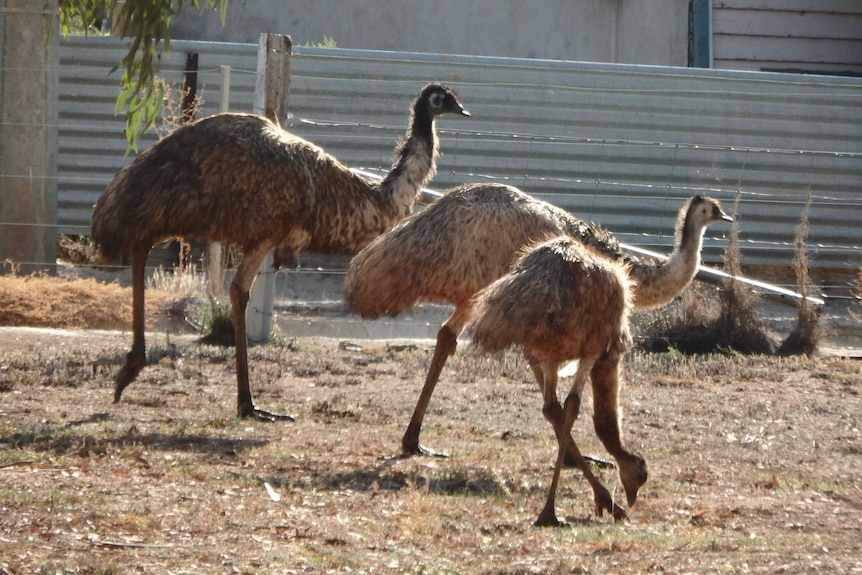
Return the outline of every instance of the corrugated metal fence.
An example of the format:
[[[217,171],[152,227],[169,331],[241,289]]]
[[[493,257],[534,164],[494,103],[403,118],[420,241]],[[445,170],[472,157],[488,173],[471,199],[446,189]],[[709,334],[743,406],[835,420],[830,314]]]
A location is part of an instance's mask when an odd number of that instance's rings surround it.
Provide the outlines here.
[[[439,122],[442,155],[434,190],[469,181],[505,181],[612,229],[623,242],[668,252],[676,213],[684,198],[700,192],[719,197],[729,210],[737,190],[741,191],[739,225],[744,264],[791,265],[796,226],[808,193],[813,199],[810,214],[809,248],[812,267],[859,269],[862,244],[862,79],[585,63],[331,49],[294,48],[288,117],[285,127],[321,145],[351,167],[379,170],[388,168],[394,143],[404,132],[410,100],[426,82],[437,79],[454,87],[473,116],[469,119],[446,117]],[[112,116],[118,73],[108,74],[125,49],[115,38],[75,38],[62,46],[60,82],[59,220],[64,233],[87,233],[91,206],[118,169],[127,162],[122,119]],[[188,53],[199,53],[198,83],[205,101],[202,116],[218,111],[220,66],[231,66],[230,110],[251,112],[257,45],[174,41],[171,56],[162,56],[162,78],[179,83]],[[716,225],[707,232],[705,262],[719,261],[726,229]]]

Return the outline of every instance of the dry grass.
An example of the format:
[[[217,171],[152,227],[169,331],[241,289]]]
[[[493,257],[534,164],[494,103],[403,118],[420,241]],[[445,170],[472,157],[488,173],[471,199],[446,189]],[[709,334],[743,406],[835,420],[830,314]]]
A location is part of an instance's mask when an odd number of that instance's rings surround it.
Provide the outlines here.
[[[664,352],[672,350],[690,354],[719,353],[757,355],[762,354],[796,355],[801,354],[812,355],[817,352],[820,332],[820,310],[814,308],[805,298],[799,309],[797,323],[782,341],[778,341],[776,334],[771,333],[759,312],[759,297],[749,287],[733,278],[745,276],[739,244],[738,219],[738,206],[740,195],[738,191],[732,210],[733,221],[729,231],[723,261],[723,270],[732,276],[717,289],[696,282],[686,289],[674,303],[661,309],[640,315],[636,318],[638,347],[643,351]],[[809,272],[807,256],[808,204],[806,204],[797,228],[794,269],[797,291],[804,296],[816,295]]]
[[[125,329],[131,326],[132,310],[131,288],[124,288],[115,283],[105,284],[92,279],[59,279],[55,277],[37,275],[22,277],[8,275],[0,277],[0,326],[22,326],[79,329]],[[177,298],[172,293],[156,290],[147,290],[147,315],[151,318],[150,327],[154,327],[159,319],[166,316],[170,302]]]
[[[112,404],[112,378],[129,346],[128,333],[40,332],[5,330],[0,341],[0,574],[225,573],[449,573],[480,574],[579,573],[845,573],[862,571],[862,436],[859,429],[861,370],[859,362],[832,358],[757,358],[634,353],[627,357],[622,401],[626,441],[647,458],[651,475],[626,524],[592,516],[590,490],[577,472],[564,472],[557,509],[569,525],[556,530],[532,527],[545,496],[556,448],[553,433],[541,415],[541,397],[521,359],[513,353],[479,360],[464,344],[446,367],[428,413],[422,439],[432,447],[451,451],[451,459],[400,458],[398,446],[430,359],[430,346],[343,345],[324,339],[251,347],[251,385],[260,406],[297,415],[295,424],[236,421],[233,350],[199,344],[191,337],[150,337],[150,363],[119,404]],[[605,455],[590,426],[588,397],[574,431],[584,453]],[[129,293],[103,292],[100,307],[118,307]],[[614,470],[601,469],[598,476],[619,496],[621,491]],[[18,280],[32,296],[40,284]],[[53,309],[44,317],[63,316]]]
[[[398,351],[381,345],[362,348],[306,339],[297,351],[274,345],[252,348],[252,379],[261,405],[297,414],[297,423],[270,424],[235,420],[231,352],[184,341],[156,342],[155,348],[177,347],[145,371],[120,404],[110,404],[111,375],[127,346],[123,338],[67,341],[43,337],[17,348],[6,345],[2,362],[3,402],[0,411],[0,567],[8,573],[481,573],[806,572],[813,566],[831,573],[861,568],[862,446],[858,429],[860,370],[858,363],[839,360],[723,358],[636,354],[628,358],[628,380],[623,399],[627,440],[648,457],[651,477],[625,525],[592,517],[590,489],[575,471],[565,472],[558,508],[568,527],[542,530],[531,526],[544,500],[555,450],[553,433],[540,415],[540,395],[517,355],[481,360],[465,352],[454,357],[429,411],[424,438],[431,446],[451,449],[451,459],[400,458],[397,447],[430,355],[426,346]],[[589,427],[589,401],[575,433],[586,453],[604,454]],[[602,480],[621,496],[614,470],[598,470]]]
[[[796,283],[803,298],[799,307],[798,316],[796,325],[778,350],[779,354],[786,355],[803,353],[809,355],[816,353],[821,333],[819,322],[820,310],[816,309],[809,303],[807,298],[815,292],[809,272],[808,253],[806,245],[808,238],[808,214],[812,200],[809,193],[799,221],[795,238],[795,249],[794,266],[796,277]]]
[[[431,353],[425,346],[399,351],[381,345],[362,348],[306,339],[298,350],[273,345],[252,348],[252,380],[261,405],[297,414],[298,422],[274,424],[235,420],[231,352],[178,340],[154,342],[156,348],[177,347],[145,371],[119,404],[110,404],[111,378],[127,346],[122,337],[96,339],[28,338],[3,346],[0,368],[4,402],[0,414],[0,567],[7,573],[560,573],[849,572],[862,568],[862,442],[858,429],[860,370],[858,362],[788,358],[780,360],[636,354],[627,359],[628,380],[623,398],[627,441],[647,456],[651,475],[627,524],[593,517],[589,488],[576,471],[565,472],[558,505],[568,527],[542,530],[532,526],[545,496],[555,450],[553,435],[540,413],[541,397],[517,355],[478,360],[465,348],[446,371],[426,422],[425,442],[452,451],[451,459],[399,458],[398,445]],[[603,455],[587,420],[592,407],[587,401],[575,432],[584,452]],[[614,470],[597,470],[603,481],[621,496]]]

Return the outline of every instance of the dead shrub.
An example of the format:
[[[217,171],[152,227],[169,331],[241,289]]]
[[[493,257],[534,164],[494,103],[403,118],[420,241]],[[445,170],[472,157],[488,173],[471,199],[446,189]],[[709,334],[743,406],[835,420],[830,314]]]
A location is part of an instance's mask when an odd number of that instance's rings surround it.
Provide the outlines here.
[[[757,310],[757,295],[733,277],[741,275],[741,257],[738,240],[738,212],[739,192],[733,206],[733,219],[724,256],[724,269],[731,277],[725,281],[719,290],[696,284],[685,290],[676,303],[671,306],[655,312],[636,324],[636,335],[637,347],[643,351],[662,352],[673,349],[686,354],[715,353],[773,354],[776,346]]]
[[[797,323],[786,339],[781,344],[778,350],[778,355],[813,355],[817,351],[820,332],[819,322],[820,316],[820,309],[816,307],[809,301],[808,297],[814,294],[815,290],[809,274],[806,242],[808,237],[808,214],[812,199],[809,193],[796,230],[794,265],[797,288],[802,297],[799,306]]]

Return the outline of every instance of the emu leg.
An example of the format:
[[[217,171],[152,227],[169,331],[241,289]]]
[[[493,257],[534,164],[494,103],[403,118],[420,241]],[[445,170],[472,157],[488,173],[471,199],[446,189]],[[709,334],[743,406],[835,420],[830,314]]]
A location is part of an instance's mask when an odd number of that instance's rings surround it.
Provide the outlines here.
[[[558,455],[556,460],[548,496],[545,505],[534,524],[541,527],[552,526],[565,525],[557,519],[555,512],[555,497],[564,460],[570,445],[575,445],[575,451],[579,451],[571,437],[571,429],[579,411],[580,397],[576,394],[571,394],[566,398],[565,406],[562,438],[559,441]],[[560,408],[558,401],[554,396],[555,407]]]
[[[419,438],[425,413],[442,370],[449,356],[454,355],[457,348],[457,339],[470,317],[473,310],[467,308],[457,307],[452,316],[446,321],[438,332],[434,353],[426,379],[408,426],[402,439],[402,451],[406,456],[419,454],[443,457],[449,457],[446,453],[438,452],[420,445]]]
[[[528,363],[533,374],[540,388],[543,388],[543,382],[544,376],[540,365],[537,360],[527,357]],[[564,460],[564,466],[570,468],[580,468],[575,455],[576,450],[574,442],[572,440],[568,451]],[[612,462],[590,455],[582,455],[583,461],[594,464],[599,467],[605,468],[615,466]],[[560,409],[558,421],[554,424],[556,432],[563,425],[563,414]],[[575,419],[578,419],[576,414]]]
[[[455,353],[457,346],[457,336],[445,324],[438,332],[433,358],[423,387],[408,426],[402,438],[402,452],[406,455],[414,455],[418,454],[442,457],[448,457],[447,453],[435,451],[420,444],[419,439],[424,416],[437,382],[448,357]]]
[[[133,342],[131,350],[127,355],[125,363],[115,378],[114,403],[120,402],[123,391],[137,376],[146,364],[145,337],[145,307],[144,294],[145,282],[145,266],[149,248],[134,247],[130,252],[133,289]]]
[[[234,327],[237,381],[237,395],[238,417],[243,418],[253,417],[265,421],[287,420],[294,421],[295,417],[288,415],[276,414],[259,409],[254,406],[249,384],[248,363],[248,350],[245,314],[249,298],[249,291],[257,273],[264,256],[268,250],[268,246],[262,246],[244,254],[236,275],[230,286],[230,295]]]
[[[589,366],[581,364],[570,392],[566,400],[566,409],[565,413],[556,396],[556,370],[541,368],[549,374],[540,386],[545,400],[543,414],[553,427],[563,459],[571,457],[590,485],[594,495],[595,512],[600,518],[606,510],[617,522],[628,518],[625,511],[614,502],[610,493],[595,476],[585,460],[571,435],[571,429],[578,416],[580,405],[580,395],[589,371]],[[552,499],[547,503],[535,525],[556,525]],[[566,429],[566,418],[571,416],[571,421]]]
[[[628,505],[632,506],[636,501],[639,489],[646,481],[648,476],[646,463],[641,456],[629,451],[622,445],[619,421],[619,398],[620,352],[612,348],[597,361],[591,372],[594,407],[593,419],[595,431],[605,447],[617,462],[620,478],[625,491]]]

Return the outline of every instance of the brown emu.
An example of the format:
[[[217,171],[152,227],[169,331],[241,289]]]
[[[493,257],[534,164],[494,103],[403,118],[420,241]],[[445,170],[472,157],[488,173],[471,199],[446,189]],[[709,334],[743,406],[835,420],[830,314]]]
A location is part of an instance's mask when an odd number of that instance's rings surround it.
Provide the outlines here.
[[[618,410],[620,357],[630,343],[628,320],[632,307],[633,292],[626,265],[598,253],[571,237],[563,236],[548,241],[528,250],[510,272],[477,294],[473,301],[476,316],[471,328],[473,343],[480,352],[490,353],[516,346],[521,348],[536,377],[543,394],[543,414],[553,426],[560,447],[547,500],[536,522],[540,526],[560,525],[555,513],[555,498],[561,470],[567,451],[572,452],[593,489],[597,516],[607,509],[618,520],[625,518],[625,512],[615,504],[609,492],[590,471],[571,436],[571,429],[578,416],[584,384],[591,378],[594,404],[594,426],[597,434],[616,461],[629,505],[634,504],[639,489],[647,479],[647,466],[640,456],[627,450],[621,443]],[[563,363],[579,359],[576,373],[563,409],[557,397],[558,372]]]
[[[565,211],[528,195],[514,187],[500,184],[466,184],[452,189],[425,209],[408,218],[387,233],[377,238],[352,259],[345,281],[344,297],[348,310],[370,319],[397,314],[415,304],[432,301],[454,304],[455,310],[438,332],[434,355],[420,396],[402,440],[404,453],[438,454],[420,445],[419,439],[423,419],[440,374],[449,356],[455,353],[459,336],[474,314],[472,296],[509,271],[523,247],[552,235],[567,235],[614,259],[624,259],[631,264],[631,275],[637,285],[633,297],[635,311],[666,305],[691,283],[699,263],[704,229],[711,222],[730,219],[722,210],[718,201],[697,195],[685,203],[678,215],[675,248],[668,259],[660,262],[631,258],[623,254],[615,239],[599,226],[581,221]]]
[[[409,214],[419,191],[435,174],[438,149],[434,120],[441,114],[451,113],[469,116],[452,89],[434,82],[424,87],[413,101],[406,137],[396,146],[394,164],[380,183],[361,178],[319,147],[284,130],[264,117],[245,114],[219,114],[180,128],[139,155],[134,161],[118,172],[94,207],[91,232],[107,258],[129,253],[133,280],[133,346],[115,380],[115,402],[146,364],[144,333],[144,297],[145,263],[152,246],[177,236],[234,244],[242,250],[242,260],[229,290],[234,324],[239,417],[284,418],[255,408],[249,388],[245,313],[250,289],[266,252],[275,248],[274,267],[293,262],[301,250],[354,253]]]

